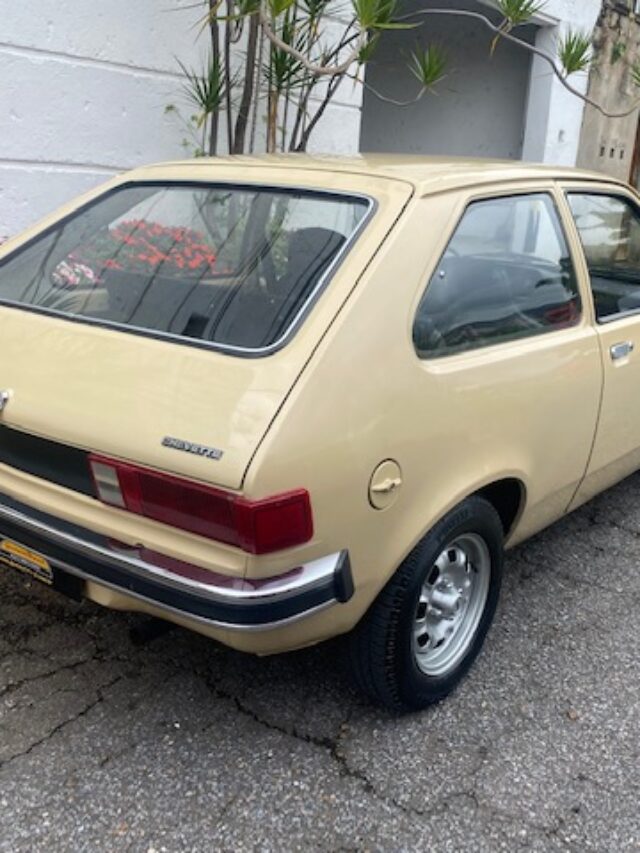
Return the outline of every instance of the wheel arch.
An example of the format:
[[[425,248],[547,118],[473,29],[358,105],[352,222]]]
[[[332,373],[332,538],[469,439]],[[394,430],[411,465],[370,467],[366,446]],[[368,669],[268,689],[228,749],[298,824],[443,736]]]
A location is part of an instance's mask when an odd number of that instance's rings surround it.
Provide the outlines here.
[[[506,477],[488,484],[477,490],[474,494],[487,500],[494,508],[498,514],[502,523],[506,542],[508,541],[516,527],[522,515],[526,501],[526,487],[522,480],[515,477]]]
[[[446,501],[438,502],[441,509],[436,513],[413,513],[412,524],[418,523],[410,529],[412,534],[405,539],[409,545],[403,552],[399,559],[393,561],[393,567],[387,574],[378,590],[386,583],[412,551],[446,515],[454,510],[470,498],[479,497],[487,501],[497,513],[503,527],[505,547],[509,547],[525,511],[527,503],[527,486],[520,469],[508,469],[494,479],[487,479],[467,483],[465,488],[461,488]],[[425,516],[430,520],[425,527]],[[432,503],[431,509],[435,508]]]

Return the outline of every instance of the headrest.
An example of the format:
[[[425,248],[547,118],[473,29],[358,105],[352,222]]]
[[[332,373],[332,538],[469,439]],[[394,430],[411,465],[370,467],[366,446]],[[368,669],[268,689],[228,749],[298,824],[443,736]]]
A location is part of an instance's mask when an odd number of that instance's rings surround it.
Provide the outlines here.
[[[331,262],[344,243],[346,238],[338,232],[320,227],[310,227],[297,230],[290,235],[289,244],[287,273],[299,274],[303,271],[318,275]]]

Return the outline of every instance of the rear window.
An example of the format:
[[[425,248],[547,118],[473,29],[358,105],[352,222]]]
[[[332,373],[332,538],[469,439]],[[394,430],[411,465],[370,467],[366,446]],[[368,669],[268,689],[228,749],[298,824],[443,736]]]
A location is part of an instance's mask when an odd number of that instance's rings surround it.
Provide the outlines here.
[[[139,184],[112,191],[53,227],[0,262],[0,301],[149,334],[159,334],[241,350],[262,350],[279,344],[322,287],[364,220],[370,203],[362,198],[313,192],[225,186]]]

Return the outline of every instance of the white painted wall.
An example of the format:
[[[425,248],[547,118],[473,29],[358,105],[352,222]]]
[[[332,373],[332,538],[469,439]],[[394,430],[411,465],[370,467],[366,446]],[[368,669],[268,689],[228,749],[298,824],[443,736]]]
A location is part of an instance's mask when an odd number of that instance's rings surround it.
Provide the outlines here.
[[[192,5],[186,0],[165,3],[160,0],[110,0],[106,3],[93,3],[86,0],[39,0],[35,3],[0,0],[0,236],[13,233],[69,198],[120,171],[143,162],[181,155],[182,132],[172,117],[163,115],[165,105],[175,100],[179,85],[175,55],[188,62],[194,62],[197,10],[175,7]]]
[[[181,144],[185,132],[173,115],[164,115],[166,104],[179,102],[181,82],[176,59],[197,68],[200,52],[206,48],[206,39],[197,40],[204,4],[198,0],[108,0],[100,3],[81,0],[0,0],[0,239],[20,230],[68,199],[119,172],[142,163],[188,156]],[[344,85],[317,129],[312,149],[330,152],[357,150],[361,93]]]
[[[523,159],[572,166],[577,160],[584,109],[584,103],[565,89],[557,78],[552,75],[547,64],[537,56],[533,61],[526,119]],[[558,41],[567,28],[592,33],[601,9],[602,0],[547,0],[543,11],[552,25],[539,28],[536,46],[551,53],[555,52]],[[571,84],[582,93],[586,94],[588,83],[588,74],[571,75]]]

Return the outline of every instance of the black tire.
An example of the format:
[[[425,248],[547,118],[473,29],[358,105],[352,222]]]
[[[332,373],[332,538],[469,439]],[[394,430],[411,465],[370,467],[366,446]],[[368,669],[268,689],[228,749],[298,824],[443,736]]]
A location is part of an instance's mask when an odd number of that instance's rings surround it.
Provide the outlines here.
[[[453,690],[468,671],[481,649],[495,613],[502,581],[504,533],[500,519],[492,505],[482,498],[475,496],[467,499],[438,522],[406,558],[349,637],[351,671],[359,687],[375,701],[396,712],[422,709],[444,698]],[[467,630],[468,634],[459,638],[459,656],[445,672],[436,675],[424,673],[414,634],[421,593],[436,569],[436,561],[455,553],[446,549],[449,544],[465,541],[484,542],[483,583],[482,597],[475,603],[477,624],[473,620]]]

